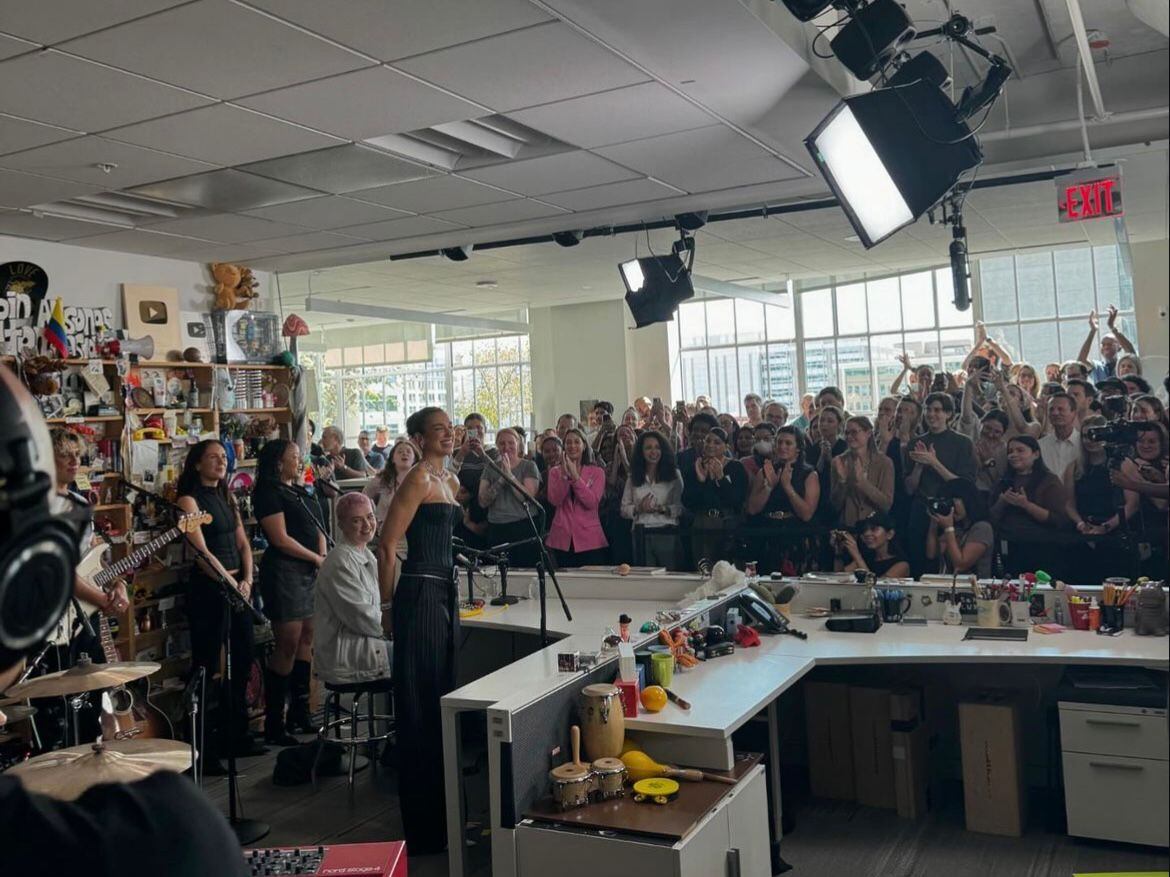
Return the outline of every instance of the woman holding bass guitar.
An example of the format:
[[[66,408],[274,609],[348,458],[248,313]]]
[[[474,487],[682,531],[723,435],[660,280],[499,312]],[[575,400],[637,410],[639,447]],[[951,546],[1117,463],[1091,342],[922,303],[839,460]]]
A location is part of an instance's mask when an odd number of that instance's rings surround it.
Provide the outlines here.
[[[220,689],[217,709],[207,711],[213,726],[205,735],[203,775],[218,775],[226,772],[218,759],[232,749],[237,757],[260,754],[267,751],[249,736],[246,687],[253,659],[252,617],[244,612],[225,613],[219,583],[212,573],[222,576],[248,600],[251,595],[253,564],[251,548],[234,499],[227,488],[227,452],[218,440],[204,440],[191,447],[179,479],[177,504],[185,513],[207,512],[212,520],[187,535],[192,545],[211,558],[214,569],[207,569],[207,562],[199,557],[192,566],[187,583],[186,603],[190,627],[193,668],[204,667],[209,681],[220,673],[222,645],[230,627],[233,687],[230,704]]]

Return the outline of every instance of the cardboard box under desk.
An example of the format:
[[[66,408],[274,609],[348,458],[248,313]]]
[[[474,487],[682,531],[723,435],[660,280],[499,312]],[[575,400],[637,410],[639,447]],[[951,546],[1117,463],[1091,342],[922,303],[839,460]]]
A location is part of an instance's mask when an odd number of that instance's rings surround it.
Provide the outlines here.
[[[922,690],[915,688],[893,690],[890,695],[891,729],[891,750],[893,763],[895,800],[898,814],[901,818],[916,819],[926,814],[930,806],[929,781],[929,730],[925,722]]]
[[[845,684],[807,681],[803,683],[805,702],[807,744],[811,794],[816,797],[840,800],[855,800],[854,784],[852,732],[850,718],[849,686]]]
[[[852,731],[855,790],[857,803],[867,806],[895,810],[896,804],[891,727],[891,693],[889,689],[852,686],[849,690],[850,719]]]
[[[1026,800],[1022,772],[1022,745],[1019,711],[1005,694],[988,694],[973,702],[963,702],[958,705],[966,824],[969,831],[1020,837],[1026,820]]]

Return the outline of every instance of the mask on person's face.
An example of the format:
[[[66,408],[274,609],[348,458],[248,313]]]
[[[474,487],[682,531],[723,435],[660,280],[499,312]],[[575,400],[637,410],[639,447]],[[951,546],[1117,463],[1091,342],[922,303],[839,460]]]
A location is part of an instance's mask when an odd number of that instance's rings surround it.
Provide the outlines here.
[[[752,449],[754,454],[762,458],[770,457],[773,452],[774,446],[772,442],[764,440],[759,440],[754,443]]]

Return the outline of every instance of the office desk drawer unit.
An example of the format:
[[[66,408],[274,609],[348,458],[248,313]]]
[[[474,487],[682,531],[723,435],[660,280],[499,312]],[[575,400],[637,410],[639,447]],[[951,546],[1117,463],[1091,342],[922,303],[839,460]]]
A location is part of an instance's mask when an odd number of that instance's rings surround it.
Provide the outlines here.
[[[1168,730],[1166,709],[1063,702],[1059,703],[1062,758],[1069,835],[1159,846],[1170,846],[1170,762],[1168,758]]]
[[[768,877],[771,873],[764,772],[762,766],[756,766],[703,817],[687,835],[673,844],[666,840],[548,825],[525,819],[518,824],[516,835],[517,873],[520,877],[597,877],[601,875],[643,874],[658,877]],[[647,807],[660,806],[646,802]]]

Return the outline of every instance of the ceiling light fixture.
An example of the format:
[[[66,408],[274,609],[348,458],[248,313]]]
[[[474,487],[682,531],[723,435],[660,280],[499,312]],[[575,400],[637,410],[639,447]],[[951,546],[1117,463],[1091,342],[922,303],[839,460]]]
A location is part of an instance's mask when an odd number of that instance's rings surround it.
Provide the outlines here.
[[[440,250],[441,255],[451,261],[458,262],[467,261],[473,249],[473,245],[466,245],[444,248]]]
[[[703,210],[676,214],[675,219],[677,224],[680,229],[691,232],[699,230],[706,225],[708,217],[708,211]]]
[[[563,247],[573,247],[578,245],[584,237],[584,230],[572,230],[568,231],[553,232],[552,239],[559,245]]]

